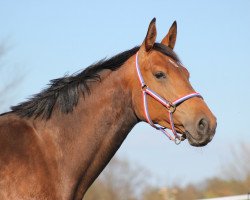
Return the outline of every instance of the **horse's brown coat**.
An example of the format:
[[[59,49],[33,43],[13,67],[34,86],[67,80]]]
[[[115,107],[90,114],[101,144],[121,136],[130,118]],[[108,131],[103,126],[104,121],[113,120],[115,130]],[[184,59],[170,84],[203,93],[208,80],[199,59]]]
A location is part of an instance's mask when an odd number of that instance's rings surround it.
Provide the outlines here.
[[[89,82],[88,86],[91,90],[91,95],[81,95],[74,110],[66,114],[62,112],[57,104],[54,107],[53,112],[49,119],[43,119],[41,115],[37,117],[23,117],[14,112],[6,113],[0,117],[0,199],[66,199],[82,199],[86,191],[116,152],[134,125],[140,121],[145,121],[142,105],[141,89],[137,77],[135,67],[135,55],[133,55],[119,68],[114,71],[106,70],[99,71],[101,82]],[[147,84],[165,98],[171,100],[193,91],[188,79],[189,74],[184,67],[173,67],[167,56],[152,49],[155,42],[156,34],[155,21],[151,21],[147,35],[139,51],[139,60],[142,72]],[[198,98],[193,98],[180,105],[174,115],[176,126],[179,132],[184,133],[187,129],[193,138],[189,138],[191,144],[199,146],[207,144],[213,137],[217,121],[203,100]],[[154,122],[169,127],[165,109],[160,104],[149,97],[149,106],[150,114]],[[174,48],[176,35],[176,23],[164,40],[164,45]],[[210,126],[202,134],[196,131],[197,121],[201,118],[206,118]],[[168,80],[156,80],[153,74],[158,71],[162,71],[167,74]]]

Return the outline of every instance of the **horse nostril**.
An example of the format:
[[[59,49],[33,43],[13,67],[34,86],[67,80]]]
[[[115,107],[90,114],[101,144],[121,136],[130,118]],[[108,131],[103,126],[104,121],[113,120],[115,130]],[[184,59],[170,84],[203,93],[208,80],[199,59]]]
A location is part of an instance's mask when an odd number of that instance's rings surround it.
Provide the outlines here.
[[[208,128],[208,121],[205,119],[203,118],[199,121],[198,126],[198,131],[203,133],[207,133],[206,132]]]

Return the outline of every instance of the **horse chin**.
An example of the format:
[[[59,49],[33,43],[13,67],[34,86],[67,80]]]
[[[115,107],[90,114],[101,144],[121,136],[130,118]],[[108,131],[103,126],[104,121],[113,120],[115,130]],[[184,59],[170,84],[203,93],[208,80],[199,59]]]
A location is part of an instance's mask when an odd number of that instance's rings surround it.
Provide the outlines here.
[[[188,131],[185,131],[185,132],[182,137],[185,136],[185,139],[186,137],[188,141],[191,146],[198,147],[202,147],[208,144],[211,140],[207,140],[207,139],[202,141],[202,140],[195,139]]]

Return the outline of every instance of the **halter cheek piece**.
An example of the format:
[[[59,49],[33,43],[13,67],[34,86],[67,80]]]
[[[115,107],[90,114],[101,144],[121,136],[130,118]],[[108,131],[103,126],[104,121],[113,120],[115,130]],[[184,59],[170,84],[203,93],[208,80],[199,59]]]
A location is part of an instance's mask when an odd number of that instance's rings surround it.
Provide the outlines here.
[[[202,98],[202,96],[198,93],[194,92],[177,99],[175,101],[171,102],[166,100],[159,95],[148,87],[145,83],[141,73],[140,68],[138,61],[138,53],[137,51],[136,58],[136,69],[138,77],[140,82],[143,95],[143,99],[144,111],[146,119],[146,120],[151,126],[160,131],[165,135],[171,140],[175,142],[176,144],[180,144],[182,140],[181,136],[178,135],[174,125],[173,114],[175,111],[177,106],[181,103],[189,99],[194,97],[198,97]],[[152,121],[149,114],[148,107],[147,99],[147,95],[149,95],[159,102],[165,107],[166,107],[168,111],[169,121],[173,135],[175,136],[173,136],[167,132],[165,127],[155,125]]]

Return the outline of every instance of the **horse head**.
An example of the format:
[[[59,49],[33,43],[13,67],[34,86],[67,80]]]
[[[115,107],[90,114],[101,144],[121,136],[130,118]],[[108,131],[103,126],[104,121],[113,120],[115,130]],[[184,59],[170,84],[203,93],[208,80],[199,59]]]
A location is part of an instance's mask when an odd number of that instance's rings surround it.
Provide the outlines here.
[[[194,146],[203,146],[211,141],[215,133],[217,123],[215,117],[199,93],[196,93],[189,80],[189,73],[185,66],[180,61],[178,57],[173,50],[175,45],[177,33],[177,22],[173,23],[166,36],[162,39],[161,43],[156,43],[156,38],[157,32],[156,30],[155,19],[153,19],[150,24],[145,38],[137,53],[135,63],[136,66],[134,72],[139,78],[134,78],[133,84],[132,97],[134,109],[136,114],[141,121],[146,121],[156,128],[164,132],[165,128],[172,129],[176,139],[183,140],[187,138],[190,144]]]

